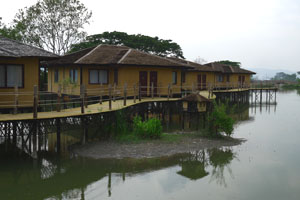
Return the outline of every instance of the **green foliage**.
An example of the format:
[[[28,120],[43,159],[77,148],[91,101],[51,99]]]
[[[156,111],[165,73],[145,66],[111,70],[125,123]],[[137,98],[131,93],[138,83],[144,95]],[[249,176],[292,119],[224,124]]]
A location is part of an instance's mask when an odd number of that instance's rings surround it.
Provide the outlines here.
[[[104,32],[101,34],[92,35],[87,37],[84,41],[77,44],[72,45],[70,52],[74,52],[80,50],[91,47],[101,44],[118,45],[122,45],[149,53],[161,56],[172,56],[180,58],[184,58],[182,50],[180,46],[176,43],[171,40],[164,40],[157,37],[152,37],[139,34],[133,34],[131,35],[124,32],[119,32],[116,31],[112,32]]]
[[[229,65],[239,67],[241,66],[241,63],[239,62],[232,61],[228,60],[224,60],[222,61],[218,61],[218,63]]]
[[[279,72],[272,78],[270,79],[273,80],[282,80],[296,82],[297,80],[297,75],[296,73],[292,74],[287,74],[283,72]]]
[[[18,27],[10,27],[6,25],[1,22],[2,18],[0,16],[0,36],[1,36],[11,39],[19,41],[23,40],[22,39],[22,37],[19,32]]]
[[[155,118],[151,118],[148,120],[143,122],[141,119],[142,118],[138,116],[133,119],[133,132],[136,136],[137,135],[142,138],[147,138],[156,139],[161,137],[162,133],[162,127],[161,122],[159,119]]]
[[[214,104],[213,110],[209,117],[209,121],[211,125],[211,129],[213,132],[214,130],[216,134],[221,134],[219,133],[223,132],[228,136],[229,136],[233,133],[234,127],[234,120],[229,116],[230,112],[228,104],[221,103],[217,104],[215,101]]]
[[[35,46],[46,49],[54,53],[61,54],[68,52],[72,44],[80,42],[86,35],[83,29],[85,24],[88,24],[92,14],[79,0],[38,0],[38,2],[30,7],[19,10],[15,17],[13,26],[21,36],[23,42]]]

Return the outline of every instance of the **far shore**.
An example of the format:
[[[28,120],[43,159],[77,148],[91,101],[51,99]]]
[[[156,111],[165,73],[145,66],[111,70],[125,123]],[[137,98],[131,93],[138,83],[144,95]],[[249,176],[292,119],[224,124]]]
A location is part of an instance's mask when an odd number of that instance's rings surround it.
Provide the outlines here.
[[[100,141],[88,143],[84,145],[74,145],[71,147],[71,151],[81,157],[87,157],[96,159],[109,158],[115,158],[119,159],[126,158],[149,158],[165,156],[170,156],[175,154],[192,152],[205,149],[217,148],[235,146],[240,144],[246,140],[244,139],[223,137],[225,138],[219,138],[219,139],[203,137],[193,133],[174,133],[166,135],[166,137],[170,136],[174,139],[144,140],[146,141],[132,142],[106,141]]]

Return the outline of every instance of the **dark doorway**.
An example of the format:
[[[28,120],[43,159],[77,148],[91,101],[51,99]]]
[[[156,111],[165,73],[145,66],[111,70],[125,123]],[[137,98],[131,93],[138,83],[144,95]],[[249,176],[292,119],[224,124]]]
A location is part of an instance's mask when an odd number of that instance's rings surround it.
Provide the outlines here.
[[[147,96],[147,72],[145,71],[140,71],[139,74],[139,81],[141,89],[140,90],[142,96]]]
[[[150,86],[151,88],[153,82],[154,89],[153,92],[155,97],[156,95],[157,97],[157,72],[155,71],[151,71],[150,74]]]
[[[199,74],[198,77],[198,90],[205,90],[206,88],[206,74],[201,74],[203,75]]]

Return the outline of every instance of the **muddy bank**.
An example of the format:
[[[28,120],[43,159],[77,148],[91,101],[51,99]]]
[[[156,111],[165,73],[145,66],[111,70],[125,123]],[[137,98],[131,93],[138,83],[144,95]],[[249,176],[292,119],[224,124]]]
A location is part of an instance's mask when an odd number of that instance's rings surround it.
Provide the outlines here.
[[[205,149],[212,148],[219,148],[225,146],[232,146],[239,145],[246,140],[240,139],[227,138],[223,139],[210,139],[198,136],[190,135],[186,135],[181,137],[178,141],[164,141],[160,140],[148,141],[144,141],[136,143],[122,143],[114,141],[102,141],[89,143],[85,145],[76,145],[72,146],[71,151],[76,154],[83,157],[88,157],[97,159],[104,158],[149,158],[154,157],[169,156],[174,154],[183,153]]]

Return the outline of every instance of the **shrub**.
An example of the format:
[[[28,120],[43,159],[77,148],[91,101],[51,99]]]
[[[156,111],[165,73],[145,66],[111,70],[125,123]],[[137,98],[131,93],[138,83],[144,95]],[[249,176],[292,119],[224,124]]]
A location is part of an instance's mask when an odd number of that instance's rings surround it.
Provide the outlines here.
[[[212,130],[215,131],[216,134],[223,132],[228,136],[229,136],[233,133],[234,127],[233,128],[234,122],[234,120],[228,115],[229,113],[228,105],[223,103],[216,104],[218,103],[214,102],[214,107],[212,112],[209,117],[209,121],[210,121]]]
[[[143,122],[139,116],[136,116],[133,120],[133,133],[138,136],[144,138],[149,138],[156,139],[161,137],[162,133],[162,127],[161,122],[159,119],[155,118],[151,118],[148,120]]]

